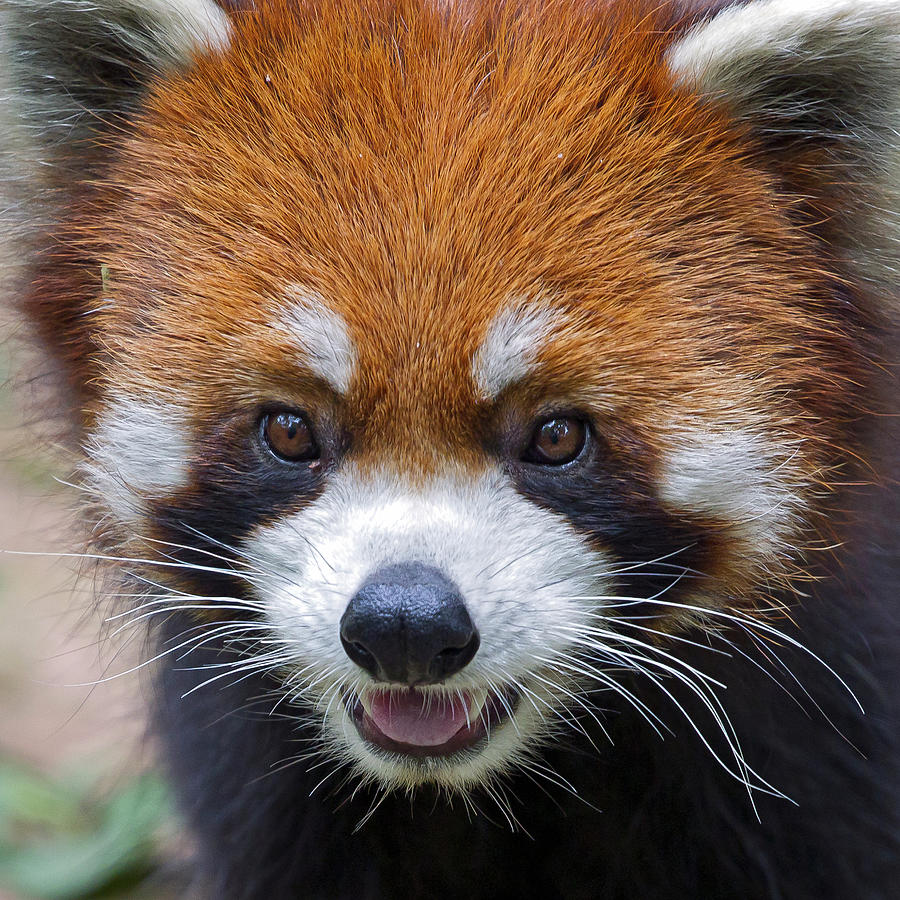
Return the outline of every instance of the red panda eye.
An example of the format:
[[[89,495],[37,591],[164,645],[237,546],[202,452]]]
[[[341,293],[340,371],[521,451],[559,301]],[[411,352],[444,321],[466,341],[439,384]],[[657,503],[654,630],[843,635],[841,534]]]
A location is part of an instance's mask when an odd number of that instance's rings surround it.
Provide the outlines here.
[[[267,414],[262,418],[261,429],[267,448],[277,457],[285,461],[293,462],[317,459],[320,455],[320,451],[307,417],[300,412],[286,411],[284,412]]]
[[[556,417],[545,420],[537,425],[523,459],[528,462],[543,465],[562,465],[572,461],[580,455],[586,443],[588,429],[584,420],[572,417]]]

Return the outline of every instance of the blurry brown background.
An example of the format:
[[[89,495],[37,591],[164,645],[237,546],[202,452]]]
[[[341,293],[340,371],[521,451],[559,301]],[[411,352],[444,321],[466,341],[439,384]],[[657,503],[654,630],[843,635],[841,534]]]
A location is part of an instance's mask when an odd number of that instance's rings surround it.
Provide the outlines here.
[[[16,343],[17,328],[9,323],[0,331],[0,562],[0,745],[5,752],[50,769],[78,756],[104,765],[119,764],[133,755],[141,731],[138,677],[122,676],[92,688],[77,685],[122,673],[134,664],[133,646],[99,641],[103,612],[97,607],[94,583],[99,574],[89,561],[54,555],[82,551],[82,535],[75,511],[77,491],[66,486],[70,461],[62,448],[52,447],[53,432],[41,418],[39,390],[27,384],[27,373],[35,367]]]

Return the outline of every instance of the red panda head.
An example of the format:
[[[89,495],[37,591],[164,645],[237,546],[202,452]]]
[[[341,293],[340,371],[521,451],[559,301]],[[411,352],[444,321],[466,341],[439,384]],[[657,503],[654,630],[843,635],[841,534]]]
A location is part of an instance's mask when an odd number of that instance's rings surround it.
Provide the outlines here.
[[[44,333],[67,350],[82,411],[85,484],[96,501],[105,541],[153,586],[155,610],[191,605],[208,628],[243,642],[250,665],[269,672],[288,702],[313,711],[332,750],[386,785],[471,786],[523,759],[600,688],[619,691],[614,670],[682,674],[673,645],[682,630],[751,621],[805,574],[810,550],[831,543],[821,497],[854,453],[852,421],[867,374],[861,333],[871,297],[887,292],[892,259],[866,234],[889,184],[890,132],[899,117],[893,91],[899,14],[891,3],[761,1],[711,14],[648,4],[501,3],[497,9],[407,2],[266,3],[228,16],[207,3],[159,1],[143,62],[156,72],[138,100],[123,94],[127,125],[107,122],[82,163],[71,148],[54,165],[86,187],[65,193],[62,257],[52,251],[31,303]],[[851,110],[839,83],[852,70],[863,85]],[[62,335],[51,306],[70,310]]]

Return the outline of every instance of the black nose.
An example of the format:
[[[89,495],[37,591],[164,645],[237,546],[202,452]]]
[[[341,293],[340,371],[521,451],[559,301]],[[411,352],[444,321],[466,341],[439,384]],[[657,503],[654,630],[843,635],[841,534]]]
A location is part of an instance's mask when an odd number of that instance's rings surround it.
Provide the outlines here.
[[[341,620],[340,635],[349,658],[372,674],[377,680],[411,685],[436,683],[463,669],[471,660],[479,648],[479,636],[456,586],[437,569],[420,563],[404,563],[381,568],[367,580],[350,602]]]

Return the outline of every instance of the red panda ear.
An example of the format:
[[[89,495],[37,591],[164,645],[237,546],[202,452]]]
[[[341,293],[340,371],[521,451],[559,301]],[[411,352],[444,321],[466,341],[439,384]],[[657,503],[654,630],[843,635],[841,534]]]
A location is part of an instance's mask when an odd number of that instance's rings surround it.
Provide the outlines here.
[[[228,41],[229,25],[225,12],[211,0],[6,0],[0,13],[0,26],[5,44],[4,55],[8,58],[14,103],[40,154],[40,162],[62,179],[81,178],[92,173],[97,159],[96,136],[121,125],[120,116],[133,108],[147,79],[187,63],[195,52],[207,46],[221,46]]]
[[[3,270],[3,290],[16,299],[33,324],[37,338],[52,352],[46,356],[47,374],[56,382],[73,421],[80,422],[96,381],[91,309],[104,277],[101,260],[93,259],[87,250],[62,244],[52,236],[55,228],[65,228],[73,206],[81,201],[81,188],[103,174],[111,136],[119,136],[131,110],[137,107],[149,79],[189,63],[193,55],[205,47],[222,46],[230,39],[228,15],[211,0],[0,0],[0,48],[4,101],[0,146],[4,170],[4,239],[15,244],[17,252]]]
[[[809,223],[822,222],[821,233],[857,274],[893,291],[900,287],[900,9],[900,0],[756,0],[732,6],[689,31],[670,48],[669,64],[679,83],[724,103],[755,135],[768,166],[773,166],[788,188],[808,200]]]

